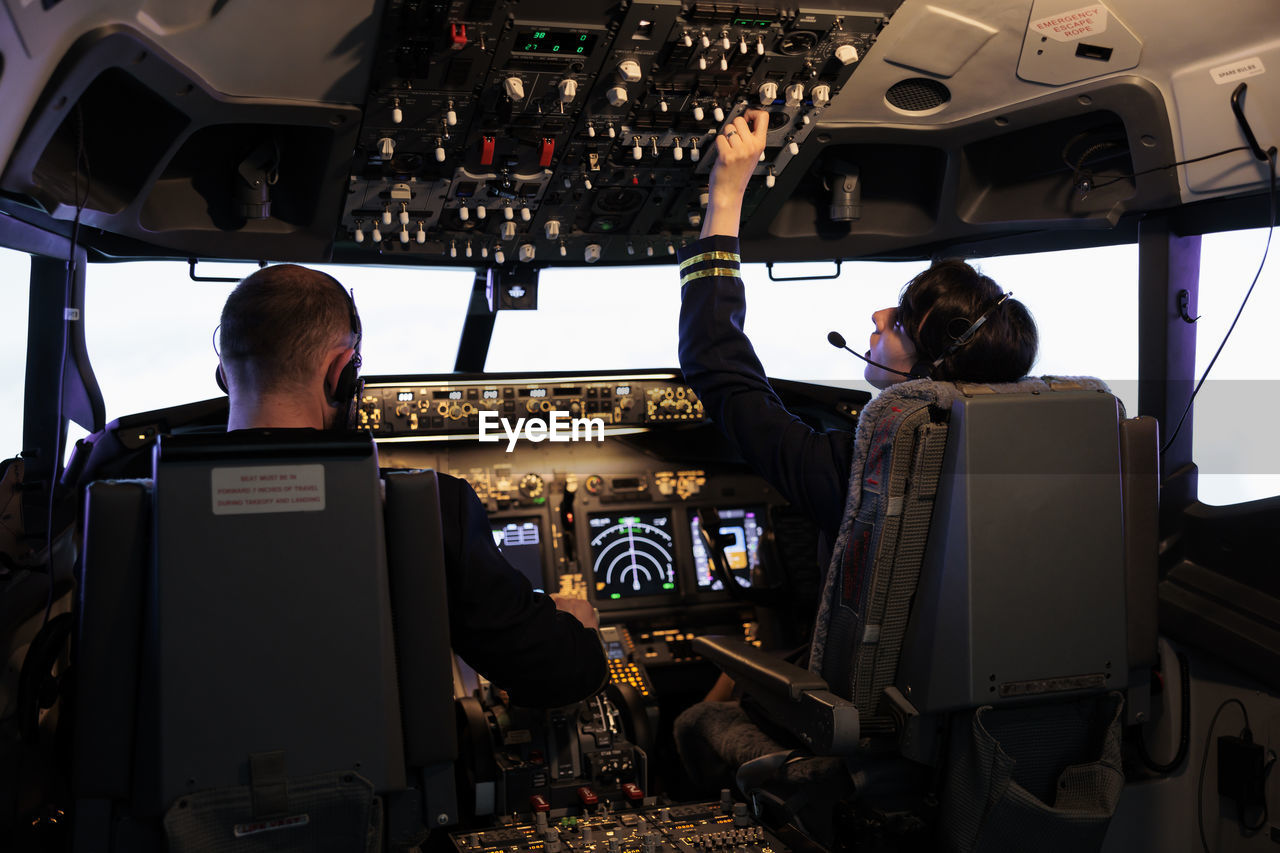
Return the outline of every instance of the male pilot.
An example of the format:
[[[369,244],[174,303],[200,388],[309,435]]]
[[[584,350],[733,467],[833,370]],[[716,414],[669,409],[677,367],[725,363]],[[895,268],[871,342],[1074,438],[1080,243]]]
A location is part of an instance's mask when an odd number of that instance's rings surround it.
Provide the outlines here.
[[[454,651],[522,706],[555,707],[591,696],[606,684],[607,671],[592,609],[583,601],[555,598],[534,591],[526,578],[508,564],[494,543],[484,506],[466,482],[440,473],[439,484],[444,536],[451,641]],[[264,268],[245,278],[229,296],[221,313],[219,370],[230,397],[229,429],[338,429],[350,427],[354,412],[361,331],[353,300],[336,280],[323,273],[291,264]]]

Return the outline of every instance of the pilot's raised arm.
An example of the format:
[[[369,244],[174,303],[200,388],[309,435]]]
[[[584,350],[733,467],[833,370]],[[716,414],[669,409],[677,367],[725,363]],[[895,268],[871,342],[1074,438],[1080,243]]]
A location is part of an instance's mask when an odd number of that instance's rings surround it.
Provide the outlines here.
[[[843,431],[818,432],[786,409],[766,378],[765,371],[743,329],[746,309],[744,288],[739,273],[740,260],[738,234],[744,191],[766,143],[768,112],[751,111],[737,118],[716,140],[717,158],[711,173],[708,206],[700,238],[679,252],[682,294],[679,334],[679,355],[682,372],[712,418],[746,460],[790,501],[814,519],[831,543],[838,530],[848,485],[848,474],[852,460],[853,432]]]

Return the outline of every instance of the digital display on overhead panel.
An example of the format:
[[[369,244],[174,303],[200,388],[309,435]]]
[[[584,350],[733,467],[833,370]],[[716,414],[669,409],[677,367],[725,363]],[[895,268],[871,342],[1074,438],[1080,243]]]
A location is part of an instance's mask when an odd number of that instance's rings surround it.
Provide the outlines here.
[[[518,33],[515,44],[517,52],[529,54],[552,55],[589,56],[594,48],[598,37],[593,34],[558,32],[542,29]]]

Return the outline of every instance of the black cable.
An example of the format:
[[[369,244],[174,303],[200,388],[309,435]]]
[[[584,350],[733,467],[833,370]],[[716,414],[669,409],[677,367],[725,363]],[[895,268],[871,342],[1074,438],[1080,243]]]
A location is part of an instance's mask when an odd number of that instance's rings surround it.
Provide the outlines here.
[[[46,551],[48,563],[48,589],[46,606],[42,622],[42,629],[49,624],[55,597],[56,580],[54,562],[54,520],[59,467],[65,439],[63,404],[71,320],[67,312],[72,299],[76,270],[76,254],[81,217],[91,194],[92,177],[84,141],[83,109],[79,103],[76,108],[77,132],[77,150],[74,174],[74,199],[76,206],[72,226],[64,289],[61,355],[59,360],[56,399],[56,436],[53,448],[46,521]],[[84,195],[80,195],[80,178],[82,166],[85,174]]]
[[[1190,684],[1188,659],[1184,653],[1178,651],[1177,656],[1180,678],[1180,732],[1178,749],[1172,760],[1163,764],[1157,763],[1150,757],[1140,729],[1138,733],[1137,746],[1140,760],[1149,770],[1162,775],[1172,772],[1183,763],[1189,751],[1190,737]]]
[[[1128,180],[1155,172],[1203,161],[1237,152],[1251,150],[1246,146],[1240,146],[1222,150],[1213,153],[1166,164],[1132,173],[1122,175],[1094,186],[1094,190],[1105,187],[1123,180]]]
[[[1179,433],[1191,409],[1195,399],[1235,328],[1265,266],[1276,222],[1277,209],[1276,182],[1277,149],[1273,147],[1268,150],[1270,216],[1267,237],[1261,261],[1253,279],[1230,326],[1196,386],[1172,434],[1160,451],[1162,455],[1170,448]]]
[[[1203,791],[1205,774],[1207,769],[1207,762],[1212,741],[1213,732],[1221,712],[1229,705],[1233,703],[1239,706],[1244,717],[1244,726],[1246,730],[1251,729],[1247,709],[1239,699],[1232,697],[1222,702],[1218,707],[1213,716],[1207,733],[1197,787],[1197,821],[1200,839],[1204,853],[1210,853],[1204,829],[1203,814]]]

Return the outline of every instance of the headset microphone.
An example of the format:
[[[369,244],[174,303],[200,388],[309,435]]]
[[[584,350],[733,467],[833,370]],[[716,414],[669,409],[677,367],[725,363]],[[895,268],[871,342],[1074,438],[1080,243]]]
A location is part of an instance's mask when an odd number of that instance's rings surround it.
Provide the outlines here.
[[[844,349],[857,358],[881,370],[911,379],[921,378],[922,374],[900,371],[874,361],[848,347],[842,335],[835,331],[831,331],[826,338],[834,347]]]

